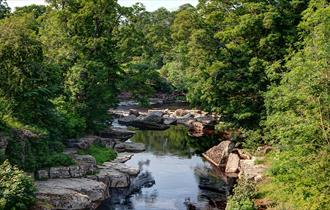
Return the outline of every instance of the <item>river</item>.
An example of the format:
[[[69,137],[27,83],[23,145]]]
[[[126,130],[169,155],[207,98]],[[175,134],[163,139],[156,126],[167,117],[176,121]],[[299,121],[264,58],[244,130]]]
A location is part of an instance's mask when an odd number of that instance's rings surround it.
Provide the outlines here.
[[[146,151],[141,153],[136,153],[126,164],[133,166],[139,166],[142,174],[146,175],[154,181],[145,184],[132,192],[125,189],[111,191],[111,198],[103,202],[99,210],[123,210],[127,209],[146,210],[173,210],[196,209],[225,209],[226,199],[230,193],[235,179],[224,177],[220,170],[211,166],[207,161],[202,158],[200,154],[216,143],[216,140],[211,138],[193,138],[188,136],[185,126],[173,126],[169,129],[164,131],[137,131],[130,141],[142,143],[146,144]]]

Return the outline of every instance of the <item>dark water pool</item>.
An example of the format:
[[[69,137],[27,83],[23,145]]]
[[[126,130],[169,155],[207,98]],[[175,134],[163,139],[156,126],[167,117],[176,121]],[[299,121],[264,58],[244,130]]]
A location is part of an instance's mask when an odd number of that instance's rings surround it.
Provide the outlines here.
[[[174,126],[165,131],[139,131],[130,141],[144,143],[148,149],[144,152],[135,154],[132,159],[127,162],[128,165],[139,166],[141,170],[141,175],[146,182],[134,190],[128,189],[114,190],[111,192],[112,198],[105,201],[99,209],[102,210],[118,210],[125,209],[148,210],[168,210],[201,209],[225,209],[226,198],[230,191],[233,184],[234,180],[223,176],[220,170],[214,168],[199,155],[201,151],[204,151],[213,144],[212,139],[197,139],[187,136],[186,128],[182,126]]]

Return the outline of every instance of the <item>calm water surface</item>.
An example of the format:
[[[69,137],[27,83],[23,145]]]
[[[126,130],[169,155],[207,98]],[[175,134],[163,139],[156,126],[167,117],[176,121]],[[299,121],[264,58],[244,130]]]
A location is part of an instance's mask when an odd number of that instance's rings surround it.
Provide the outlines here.
[[[198,209],[224,209],[226,198],[230,191],[234,180],[225,177],[221,177],[221,172],[215,169],[198,154],[216,143],[210,139],[197,139],[188,137],[186,129],[182,126],[174,126],[165,131],[139,131],[130,141],[144,143],[148,149],[144,152],[135,154],[132,159],[127,162],[128,165],[141,167],[141,175],[137,179],[144,177],[142,184],[138,182],[137,187],[131,189],[113,190],[111,199],[106,200],[100,208],[100,210],[118,210],[125,209],[148,210],[180,210],[189,209],[187,203],[193,204]]]

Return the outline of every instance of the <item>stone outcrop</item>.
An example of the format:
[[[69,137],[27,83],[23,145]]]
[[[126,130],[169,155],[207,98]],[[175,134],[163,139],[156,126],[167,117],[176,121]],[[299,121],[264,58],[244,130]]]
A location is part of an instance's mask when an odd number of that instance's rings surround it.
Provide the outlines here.
[[[135,133],[134,131],[125,130],[123,129],[118,129],[111,128],[104,130],[99,133],[99,136],[105,138],[117,139],[121,141],[124,141],[132,137]]]
[[[96,161],[94,157],[90,155],[73,155],[73,157],[78,165],[66,166],[53,167],[36,171],[36,178],[40,180],[54,179],[59,178],[75,178],[84,177],[89,174],[92,174],[96,172]]]
[[[231,153],[228,158],[228,159],[225,170],[226,173],[237,173],[239,171],[240,159],[238,155],[234,153]]]
[[[218,166],[225,164],[229,155],[234,148],[234,143],[230,141],[223,141],[216,146],[215,146],[209,149],[207,152],[203,153],[203,156],[209,161],[215,165]]]
[[[130,176],[137,176],[140,172],[141,171],[137,168],[128,166],[128,165],[120,163],[114,162],[106,162],[102,164],[103,165],[98,167],[101,168],[111,168],[123,173],[128,174]]]
[[[131,159],[133,156],[133,154],[124,152],[120,153],[118,153],[117,158],[111,162],[118,163],[124,163]]]
[[[73,148],[86,149],[92,145],[99,137],[97,136],[87,136],[82,138],[76,139],[70,139],[66,140],[66,144],[69,148]]]
[[[150,115],[146,117],[142,118],[137,118],[137,117],[133,115],[128,115],[130,116],[121,117],[123,118],[118,119],[118,123],[123,125],[132,126],[138,128],[142,130],[164,130],[169,128],[169,126],[162,123],[163,122],[163,118],[156,115]]]
[[[130,176],[117,170],[110,168],[103,168],[101,169],[100,169],[99,173],[94,176],[95,178],[95,180],[102,182],[108,186],[110,188],[124,188],[129,186],[130,184]]]
[[[128,142],[120,142],[122,143],[117,143],[114,148],[117,152],[141,152],[146,150],[144,149],[146,149],[144,144],[140,143]]]
[[[48,205],[48,209],[69,209],[73,210],[94,209],[101,203],[101,201],[109,197],[109,195],[107,187],[104,183],[84,178],[78,179],[75,178],[71,179],[53,179],[46,181],[37,181],[36,184],[38,190],[36,195],[38,200],[37,204],[34,209],[39,209],[38,204],[47,203]]]
[[[257,164],[255,163],[256,159],[256,157],[252,157],[254,158],[244,160],[240,160],[240,170],[239,177],[242,177],[243,175],[248,179],[253,180],[257,182],[263,179],[265,170],[266,170],[266,166],[262,164]]]

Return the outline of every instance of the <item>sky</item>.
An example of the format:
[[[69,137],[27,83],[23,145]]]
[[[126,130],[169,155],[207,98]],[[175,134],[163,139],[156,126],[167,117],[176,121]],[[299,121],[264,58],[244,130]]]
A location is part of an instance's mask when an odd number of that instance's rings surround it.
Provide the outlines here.
[[[118,0],[118,3],[123,6],[130,6],[136,3],[136,2],[140,2],[143,3],[148,11],[153,11],[159,8],[160,7],[164,7],[170,10],[174,10],[178,8],[181,5],[188,3],[193,4],[191,5],[196,6],[198,2],[198,0]],[[12,8],[28,5],[33,4],[47,4],[42,0],[7,0],[8,5]]]

